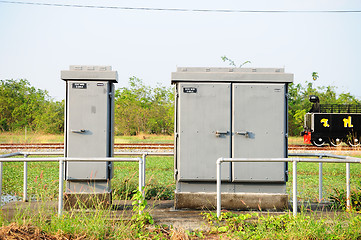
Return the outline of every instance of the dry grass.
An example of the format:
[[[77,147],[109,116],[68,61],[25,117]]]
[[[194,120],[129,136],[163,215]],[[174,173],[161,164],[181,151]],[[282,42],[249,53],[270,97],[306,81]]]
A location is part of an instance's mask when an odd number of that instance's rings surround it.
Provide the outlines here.
[[[64,140],[64,138],[63,134],[47,134],[32,132],[30,132],[25,135],[25,133],[21,133],[17,132],[18,133],[5,132],[7,133],[0,133],[0,143],[49,143],[56,142],[56,143],[65,141]]]
[[[174,136],[172,135],[161,135],[151,134],[141,133],[135,136],[115,136],[114,141],[116,143],[135,143],[139,142],[152,143],[173,143],[174,141]]]
[[[303,139],[303,137],[299,136],[290,136],[288,139],[288,144],[291,145],[300,145],[304,144]]]
[[[17,223],[11,223],[10,225],[6,226],[0,228],[0,239],[29,239],[50,240],[65,240],[69,239],[76,240],[87,239],[86,235],[78,236],[64,234],[59,231],[57,234],[53,235],[46,233],[38,228],[28,224],[19,226]]]
[[[48,134],[33,132],[28,132],[25,136],[25,132],[18,132],[14,133],[8,132],[0,132],[0,143],[59,143],[64,142],[64,134]],[[114,143],[135,143],[142,142],[153,143],[151,142],[160,143],[162,142],[167,143],[173,143],[174,139],[173,135],[164,135],[148,134],[142,133],[135,136],[114,136]]]

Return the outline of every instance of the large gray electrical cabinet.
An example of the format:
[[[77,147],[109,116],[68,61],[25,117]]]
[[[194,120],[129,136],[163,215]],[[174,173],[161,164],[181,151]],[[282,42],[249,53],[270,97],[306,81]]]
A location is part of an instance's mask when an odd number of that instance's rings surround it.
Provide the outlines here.
[[[89,158],[104,157],[113,157],[114,96],[114,85],[117,81],[117,72],[112,70],[110,66],[70,66],[70,70],[61,71],[61,79],[66,80],[65,135],[65,157],[69,157],[80,158],[85,157]],[[67,162],[65,167],[66,193],[68,196],[74,194],[79,198],[79,194],[104,194],[110,197],[111,189],[110,181],[112,177],[112,162]]]
[[[176,98],[175,125],[175,171],[176,185],[175,208],[211,208],[215,206],[216,179],[216,160],[221,157],[258,158],[282,158],[287,157],[287,132],[288,86],[293,80],[293,74],[284,73],[284,69],[272,68],[215,68],[181,67],[172,73],[172,84],[175,84]],[[231,208],[284,208],[287,204],[286,184],[287,178],[287,164],[283,163],[222,163],[222,205]]]

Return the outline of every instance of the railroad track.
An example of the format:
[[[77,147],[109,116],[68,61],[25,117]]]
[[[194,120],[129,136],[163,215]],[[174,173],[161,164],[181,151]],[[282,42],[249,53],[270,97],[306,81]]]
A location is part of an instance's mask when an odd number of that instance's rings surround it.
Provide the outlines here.
[[[37,149],[42,150],[64,150],[64,143],[2,143],[0,146],[0,150],[33,150]],[[173,150],[175,146],[171,143],[114,143],[114,150],[152,150]],[[361,147],[351,147],[347,146],[331,147],[327,146],[323,147],[318,147],[310,145],[289,145],[288,148],[290,150],[299,151],[303,150],[312,151],[361,151]]]
[[[288,148],[288,150],[292,150],[299,151],[303,150],[312,151],[361,151],[361,146],[357,147],[344,146],[332,147],[330,146],[318,147],[311,145],[289,145]]]
[[[5,143],[1,144],[0,145],[0,150],[25,150],[30,149],[28,150],[38,149],[45,150],[43,149],[56,150],[63,150],[64,148],[64,144],[62,143]],[[132,149],[140,149],[145,150],[143,149],[158,150],[167,150],[172,149],[175,147],[174,146],[171,142],[170,144],[166,143],[116,143],[114,144],[114,148],[115,150],[119,149],[122,150],[127,149],[131,150]]]

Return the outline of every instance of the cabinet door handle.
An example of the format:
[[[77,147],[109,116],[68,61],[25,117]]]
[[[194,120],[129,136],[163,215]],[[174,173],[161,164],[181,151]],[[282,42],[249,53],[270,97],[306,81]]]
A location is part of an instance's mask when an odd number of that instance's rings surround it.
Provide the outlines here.
[[[87,131],[85,129],[81,129],[79,130],[71,130],[71,132],[76,133],[84,133]]]
[[[225,135],[228,134],[228,131],[216,131],[215,133],[217,137],[221,137],[219,136],[223,134]]]
[[[237,135],[241,135],[246,137],[247,139],[249,136],[249,132],[247,131],[239,131],[241,132],[236,132]]]

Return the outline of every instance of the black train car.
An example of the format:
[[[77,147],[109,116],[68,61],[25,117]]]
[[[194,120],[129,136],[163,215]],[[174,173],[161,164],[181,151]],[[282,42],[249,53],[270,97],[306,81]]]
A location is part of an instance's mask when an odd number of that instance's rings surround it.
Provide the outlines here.
[[[351,146],[361,146],[361,105],[348,105],[326,104],[319,104],[318,96],[311,95],[310,100],[313,104],[312,109],[305,115],[304,122],[304,131],[300,134],[304,136],[304,143],[311,143],[316,146],[321,147],[326,144],[330,144],[330,146],[339,146],[344,142]]]

